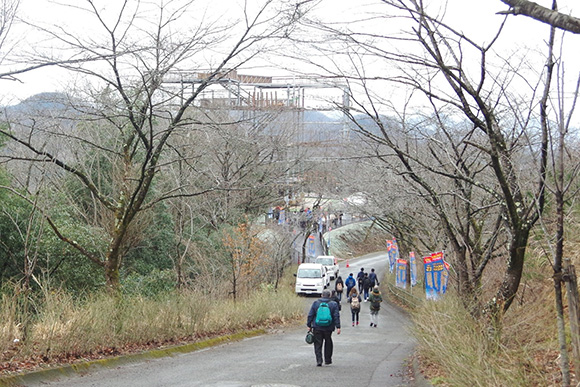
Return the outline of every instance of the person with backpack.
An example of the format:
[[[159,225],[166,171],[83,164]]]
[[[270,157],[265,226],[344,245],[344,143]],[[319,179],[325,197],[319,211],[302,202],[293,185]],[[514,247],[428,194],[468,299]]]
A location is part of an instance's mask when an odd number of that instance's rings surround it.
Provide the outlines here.
[[[339,294],[335,291],[337,290],[332,290],[331,293],[331,298],[330,296],[331,301],[332,301],[336,302],[338,306],[338,310],[341,311],[341,304],[338,295]]]
[[[371,281],[371,289],[374,288],[375,285],[380,285],[377,275],[374,268],[372,268],[371,271],[370,275],[369,273],[369,278]]]
[[[352,288],[356,286],[356,281],[354,278],[353,273],[350,273],[345,282],[345,284],[347,288],[347,293],[346,291],[347,297],[351,294],[350,293]]]
[[[361,293],[363,292],[363,281],[366,273],[364,272],[364,268],[361,268],[359,272],[357,274],[357,278],[356,278],[358,286],[358,292]]]
[[[349,294],[348,301],[350,305],[352,318],[352,326],[359,325],[359,318],[361,301],[362,301],[360,296],[356,288],[353,288]]]
[[[342,296],[344,288],[344,283],[341,276],[338,276],[335,282],[335,290],[337,294],[339,303],[339,306],[342,299]]]
[[[369,297],[369,292],[372,287],[371,286],[371,281],[367,272],[366,274],[365,272],[364,277],[362,281],[363,293],[363,295],[364,301],[367,302]]]
[[[321,366],[324,358],[324,363],[328,365],[332,364],[333,347],[332,334],[336,327],[337,334],[341,334],[340,314],[337,302],[331,300],[331,293],[329,289],[323,290],[321,298],[313,302],[307,317],[307,327],[313,332],[314,338],[314,350],[317,366]],[[323,346],[324,348],[324,357],[323,354]]]
[[[370,307],[370,320],[371,318],[370,327],[377,327],[378,317],[381,305],[381,303],[383,300],[378,286],[375,286],[372,291],[369,297]]]

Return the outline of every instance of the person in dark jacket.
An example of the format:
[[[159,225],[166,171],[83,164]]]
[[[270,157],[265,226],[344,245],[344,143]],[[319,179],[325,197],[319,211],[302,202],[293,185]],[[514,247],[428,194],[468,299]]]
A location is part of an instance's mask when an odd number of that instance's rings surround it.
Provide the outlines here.
[[[369,278],[371,281],[371,289],[374,288],[375,285],[380,285],[377,275],[374,268],[372,268],[371,271],[370,275],[369,273]]]
[[[340,315],[337,302],[331,300],[331,293],[328,289],[323,290],[321,298],[313,302],[307,317],[307,326],[313,331],[314,339],[314,354],[315,352],[317,366],[321,366],[323,361],[323,344],[324,346],[324,363],[328,365],[332,364],[333,346],[332,333],[336,328],[337,334],[341,334]],[[316,321],[316,315],[319,307],[322,302],[328,303],[332,317],[332,323],[328,326],[317,326]]]
[[[336,291],[337,290],[332,290],[331,293],[331,298],[330,296],[331,301],[335,301],[337,303],[339,311],[341,311],[341,305],[340,300]]]
[[[356,286],[356,281],[353,276],[353,273],[350,273],[345,282],[345,284],[347,288],[347,296],[349,295],[352,288]]]
[[[370,326],[373,327],[377,327],[378,318],[381,305],[381,303],[383,300],[378,286],[375,286],[372,291],[369,297],[370,305],[370,321],[371,319]]]
[[[358,286],[359,293],[362,293],[363,291],[363,281],[366,273],[364,272],[364,268],[361,268],[359,272],[357,274],[357,278],[356,278]]]
[[[365,302],[368,301],[369,296],[369,292],[372,287],[371,286],[371,281],[369,277],[368,273],[365,273],[362,283],[363,291],[363,297]]]
[[[338,276],[335,282],[335,289],[338,297],[339,305],[340,307],[340,303],[342,299],[342,295],[344,290],[345,285],[343,281],[341,276]],[[348,297],[348,292],[347,295]]]

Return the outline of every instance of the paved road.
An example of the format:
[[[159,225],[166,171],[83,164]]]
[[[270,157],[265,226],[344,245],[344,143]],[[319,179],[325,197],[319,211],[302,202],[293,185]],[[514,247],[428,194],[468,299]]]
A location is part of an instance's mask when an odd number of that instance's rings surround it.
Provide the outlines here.
[[[139,362],[108,369],[104,368],[83,376],[65,377],[59,380],[36,381],[28,386],[102,386],[107,387],[120,386],[196,386],[243,387],[338,386],[398,386],[409,385],[404,376],[405,364],[415,344],[406,330],[410,321],[395,308],[383,303],[377,328],[371,328],[367,302],[362,304],[361,326],[351,327],[350,308],[343,301],[341,320],[343,327],[341,335],[333,334],[335,348],[332,365],[316,367],[313,346],[305,343],[306,327],[294,328],[185,354]],[[387,254],[373,254],[351,261],[351,268],[345,268],[345,262],[341,262],[341,275],[345,278],[350,271],[356,274],[362,265],[367,270],[374,266],[380,277],[387,266]],[[305,313],[316,298],[305,297]]]

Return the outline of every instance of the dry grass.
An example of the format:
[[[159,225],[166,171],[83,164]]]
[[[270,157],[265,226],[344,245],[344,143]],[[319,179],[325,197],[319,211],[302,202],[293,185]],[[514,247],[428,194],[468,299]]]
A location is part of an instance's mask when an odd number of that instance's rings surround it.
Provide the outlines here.
[[[415,324],[414,333],[419,343],[419,354],[425,367],[424,372],[434,385],[451,386],[558,386],[561,380],[558,364],[558,349],[553,294],[548,281],[543,284],[535,284],[533,297],[529,296],[529,301],[515,303],[504,317],[500,333],[491,330],[485,321],[474,319],[464,308],[458,298],[451,294],[436,302],[425,302],[412,314]]]
[[[189,342],[212,336],[292,321],[303,316],[303,302],[287,289],[281,289],[276,292],[264,287],[248,297],[235,303],[230,299],[218,299],[214,296],[209,297],[200,292],[172,293],[159,300],[133,296],[119,300],[103,295],[94,296],[81,302],[62,292],[47,293],[39,303],[38,314],[32,319],[26,334],[16,322],[24,318],[18,314],[18,297],[3,296],[0,326],[0,351],[4,365],[0,369],[4,372],[17,370],[6,363],[17,364],[38,358],[47,363],[67,358],[81,358],[90,354],[101,353],[115,354],[123,348],[175,342]],[[15,344],[14,339],[21,339]]]

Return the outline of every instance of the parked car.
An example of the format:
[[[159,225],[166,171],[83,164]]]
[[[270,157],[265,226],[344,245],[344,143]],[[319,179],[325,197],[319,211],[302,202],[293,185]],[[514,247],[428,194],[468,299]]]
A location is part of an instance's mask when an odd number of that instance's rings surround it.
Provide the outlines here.
[[[318,263],[304,263],[299,265],[296,275],[296,281],[295,290],[296,294],[316,294],[321,295],[323,290],[329,286],[330,282],[329,275],[325,266]]]
[[[333,280],[338,277],[339,271],[339,267],[337,258],[334,256],[328,255],[330,256],[318,256],[315,261],[315,263],[321,264],[325,266],[330,276],[330,280]]]

